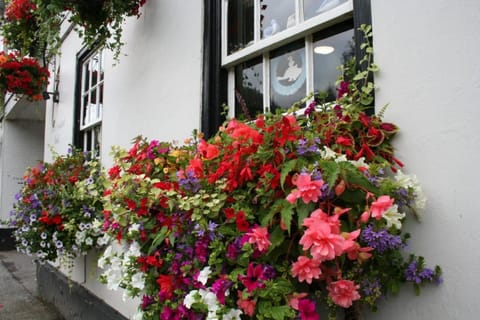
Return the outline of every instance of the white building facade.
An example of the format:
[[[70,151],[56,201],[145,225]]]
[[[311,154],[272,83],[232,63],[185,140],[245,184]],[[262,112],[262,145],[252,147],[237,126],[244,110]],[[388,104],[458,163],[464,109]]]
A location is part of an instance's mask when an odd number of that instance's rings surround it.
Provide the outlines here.
[[[75,32],[64,26],[61,53],[55,62],[50,91],[58,90],[58,103],[51,98],[40,105],[7,107],[3,116],[0,162],[1,192],[1,218],[6,218],[23,171],[41,157],[48,162],[52,157],[51,149],[64,154],[71,143],[96,152],[107,169],[112,163],[110,152],[112,146],[128,147],[134,137],[139,135],[164,141],[184,141],[196,127],[211,135],[221,122],[222,103],[229,104],[231,116],[283,108],[314,90],[329,90],[337,74],[335,68],[346,55],[358,55],[358,37],[353,30],[362,23],[372,23],[374,57],[381,70],[375,77],[377,110],[390,103],[384,117],[402,129],[395,141],[399,158],[406,163],[405,172],[417,174],[429,201],[421,223],[409,223],[412,250],[424,256],[431,263],[443,266],[444,284],[426,287],[419,298],[407,285],[397,297],[392,297],[380,305],[379,312],[364,316],[369,319],[473,319],[480,311],[475,292],[480,285],[480,256],[475,251],[480,235],[476,228],[480,223],[475,203],[480,177],[476,166],[480,161],[479,109],[476,105],[480,97],[480,64],[477,58],[480,47],[476,30],[480,30],[480,4],[479,0],[435,1],[336,0],[324,1],[303,0],[197,1],[148,0],[139,18],[129,18],[124,27],[122,56],[116,66],[110,52],[82,47],[82,41]],[[77,260],[72,280],[116,312],[111,318],[132,318],[139,301],[122,301],[122,293],[109,291],[97,281],[96,257],[94,253]],[[336,57],[322,60],[315,48],[330,40],[343,51]],[[287,73],[286,56],[292,56],[299,72]],[[19,110],[27,107],[42,111],[21,115]],[[290,79],[289,85],[277,80],[281,74]],[[350,45],[352,39],[357,39],[357,47]]]

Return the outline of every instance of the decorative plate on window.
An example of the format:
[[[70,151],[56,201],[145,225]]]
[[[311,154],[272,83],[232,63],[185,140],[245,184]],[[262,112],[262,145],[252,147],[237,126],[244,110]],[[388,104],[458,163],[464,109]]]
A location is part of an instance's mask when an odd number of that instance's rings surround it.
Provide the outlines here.
[[[275,92],[284,96],[294,95],[303,85],[306,79],[306,72],[304,55],[297,52],[292,52],[271,60],[271,66],[273,75],[271,79],[271,85]]]

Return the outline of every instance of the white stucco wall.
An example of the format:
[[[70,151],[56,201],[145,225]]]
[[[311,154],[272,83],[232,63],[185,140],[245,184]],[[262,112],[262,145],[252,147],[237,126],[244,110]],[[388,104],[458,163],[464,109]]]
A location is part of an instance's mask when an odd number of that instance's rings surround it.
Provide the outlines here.
[[[0,145],[1,178],[0,195],[0,220],[7,220],[15,202],[15,194],[19,192],[22,187],[22,177],[27,167],[35,166],[37,162],[43,159],[43,121],[15,119],[17,120],[3,120],[2,127],[2,141]],[[33,108],[36,106],[29,106]]]
[[[104,166],[108,168],[112,162],[110,155],[111,147],[115,145],[129,147],[133,138],[141,134],[151,139],[170,141],[174,140],[181,141],[190,136],[192,130],[200,127],[201,82],[202,74],[203,2],[182,0],[170,1],[158,1],[147,1],[139,19],[129,18],[124,27],[123,40],[126,44],[119,64],[115,65],[111,53],[106,53],[106,60],[103,119],[102,124],[102,150],[101,159]],[[51,146],[58,153],[66,153],[69,145],[73,142],[74,103],[76,72],[76,57],[81,48],[81,41],[73,31],[66,39],[61,48],[62,53],[58,60],[60,65],[60,102],[54,105],[51,99],[47,103],[45,127],[45,160],[50,162],[52,155],[50,151]],[[127,317],[132,317],[139,303],[133,300],[122,301],[122,292],[112,292],[98,282],[95,254],[87,256],[86,266],[83,257],[76,260],[76,265],[71,278],[84,286]]]
[[[103,130],[103,145],[102,158],[108,163],[107,156],[112,145],[129,146],[132,139],[140,134],[149,138],[167,141],[177,140],[182,141],[190,135],[192,130],[200,127],[203,25],[202,1],[148,1],[139,20],[131,18],[124,34],[124,39],[127,43],[124,51],[126,56],[121,57],[120,63],[114,67],[108,64],[105,77],[105,100]]]
[[[423,255],[431,265],[438,264],[444,268],[444,284],[426,287],[420,297],[416,297],[408,285],[403,287],[400,295],[389,299],[376,314],[366,315],[365,319],[475,319],[480,311],[480,306],[477,302],[476,289],[480,284],[480,256],[475,249],[480,237],[480,217],[476,209],[475,198],[479,189],[480,138],[477,124],[480,117],[480,110],[477,106],[480,96],[480,64],[477,59],[480,46],[477,33],[480,28],[480,0],[449,1],[445,0],[408,0],[398,1],[372,0],[375,58],[381,69],[375,80],[379,89],[376,96],[378,107],[390,102],[385,118],[400,126],[401,130],[395,142],[399,158],[406,163],[405,172],[416,174],[422,183],[429,201],[422,223],[408,223],[412,236],[410,248],[416,253]],[[127,43],[119,65],[111,67],[111,57],[106,71],[102,147],[102,160],[107,167],[112,163],[109,154],[111,145],[129,146],[131,139],[140,134],[162,140],[183,140],[200,122],[202,55],[202,6],[200,1],[158,1],[148,1],[140,19],[131,18],[125,27],[124,39]],[[59,152],[64,153],[72,139],[75,72],[75,57],[80,47],[79,39],[73,33],[62,46],[60,88],[60,104],[52,108],[51,100],[47,104],[45,143],[46,161],[50,156],[48,146],[52,146]],[[87,279],[82,279],[84,264],[80,263],[73,277],[128,317],[135,311],[135,303],[121,303],[120,294],[113,294],[97,283],[90,270],[94,259],[90,256],[87,265]]]
[[[478,123],[480,116],[478,104],[480,97],[480,64],[478,58],[480,47],[478,32],[480,28],[480,0],[449,1],[445,0],[410,0],[396,1],[372,0],[375,59],[381,70],[375,80],[379,89],[376,96],[378,107],[390,102],[385,118],[399,125],[401,130],[395,143],[398,150],[398,157],[406,163],[405,172],[415,173],[422,183],[429,201],[422,223],[408,223],[412,236],[410,249],[424,256],[429,263],[442,265],[444,272],[444,283],[438,287],[432,286],[425,289],[420,297],[416,297],[408,286],[403,287],[400,295],[382,306],[377,314],[367,316],[366,319],[476,319],[480,311],[477,292],[480,282],[480,255],[478,251],[480,216],[476,204],[479,188],[480,141]]]

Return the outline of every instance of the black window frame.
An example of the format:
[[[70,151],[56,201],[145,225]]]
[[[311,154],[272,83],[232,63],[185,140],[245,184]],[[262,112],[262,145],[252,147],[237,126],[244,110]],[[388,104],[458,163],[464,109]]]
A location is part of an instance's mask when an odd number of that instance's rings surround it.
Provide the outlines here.
[[[85,62],[89,60],[95,54],[104,49],[100,46],[90,47],[84,47],[77,53],[76,58],[76,77],[74,99],[74,115],[73,138],[72,145],[79,149],[84,150],[84,137],[82,129],[81,131],[82,123],[81,115],[82,103],[82,92],[83,70],[83,66]],[[97,157],[101,157],[101,148],[98,153]],[[100,128],[102,125],[100,123]]]
[[[222,0],[204,0],[204,27],[203,50],[203,70],[201,128],[206,137],[210,137],[216,133],[219,127],[225,119],[225,115],[222,114],[223,106],[227,104],[228,89],[227,72],[222,66]],[[371,0],[353,0],[353,20],[355,44],[355,52],[356,60],[360,61],[365,54],[360,45],[364,42],[364,36],[359,29],[362,24],[372,25],[371,8]],[[361,65],[357,65],[358,70],[363,70],[367,66]],[[366,111],[371,114],[375,111],[371,109]],[[373,77],[369,80],[373,81]]]

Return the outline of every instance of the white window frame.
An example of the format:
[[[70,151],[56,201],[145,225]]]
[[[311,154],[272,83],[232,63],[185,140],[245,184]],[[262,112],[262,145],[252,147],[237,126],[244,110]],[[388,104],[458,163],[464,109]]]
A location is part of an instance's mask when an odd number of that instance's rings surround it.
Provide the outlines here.
[[[95,141],[99,140],[99,144],[101,144],[101,136],[103,112],[103,101],[100,103],[100,97],[103,96],[104,85],[105,77],[100,76],[105,70],[105,52],[102,48],[95,51],[82,61],[81,70],[80,103],[80,124],[79,129],[80,133],[83,137],[83,151],[90,150],[94,156],[99,157],[100,155],[100,149],[95,147]],[[92,86],[92,76],[94,70],[98,71],[96,84]],[[96,101],[94,104],[90,103],[92,93],[95,93],[96,97]],[[88,87],[85,87],[85,81],[87,76],[89,77],[88,82]],[[88,106],[84,105],[85,98],[87,96]],[[97,64],[97,68],[93,70],[92,65]],[[97,129],[101,133],[97,136]],[[96,57],[97,61],[95,62]]]
[[[232,106],[229,111],[229,116],[234,117],[235,96],[234,92],[235,84],[235,66],[239,64],[255,57],[263,56],[263,107],[265,112],[269,112],[270,98],[270,65],[269,52],[275,49],[300,39],[305,39],[306,69],[307,67],[307,92],[313,92],[313,80],[314,76],[313,65],[313,35],[314,33],[346,20],[353,18],[353,0],[349,0],[329,10],[307,20],[303,20],[303,0],[295,0],[295,25],[267,38],[261,39],[260,20],[260,0],[254,0],[254,38],[253,43],[228,55],[228,20],[228,0],[223,0],[222,5],[222,67],[228,70],[228,94],[227,99],[228,105]]]

